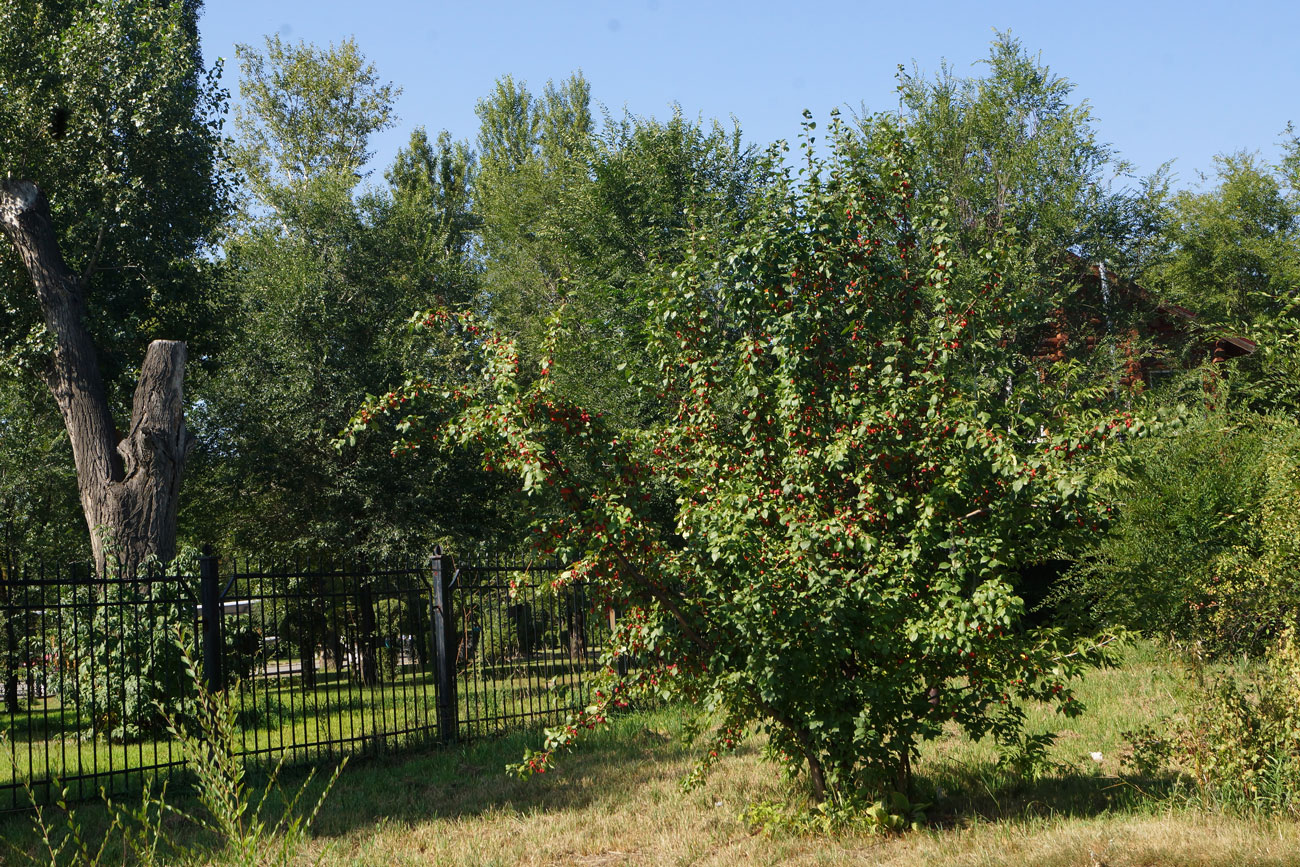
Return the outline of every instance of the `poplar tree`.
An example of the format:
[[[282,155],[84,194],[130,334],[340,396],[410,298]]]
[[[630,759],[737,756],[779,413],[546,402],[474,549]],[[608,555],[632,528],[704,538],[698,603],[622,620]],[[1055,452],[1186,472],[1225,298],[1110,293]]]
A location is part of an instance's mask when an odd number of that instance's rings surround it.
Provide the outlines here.
[[[225,95],[200,59],[196,24],[200,1],[14,0],[0,8],[0,90],[6,107],[0,117],[0,224],[9,243],[0,247],[0,343],[7,374],[38,378],[52,396],[67,430],[94,558],[101,570],[114,555],[129,570],[146,558],[170,559],[174,551],[180,483],[192,439],[185,426],[183,388],[188,338],[201,358],[215,345],[214,296],[203,255],[222,217],[226,189],[216,165]]]
[[[226,246],[225,278],[237,303],[231,320],[239,351],[229,353],[209,392],[202,425],[205,497],[190,522],[229,548],[281,554],[379,555],[425,551],[438,541],[491,532],[492,486],[459,479],[457,465],[433,460],[398,468],[382,446],[340,455],[331,443],[356,401],[403,369],[410,340],[395,327],[422,305],[465,302],[473,293],[475,274],[466,257],[474,224],[467,201],[472,160],[466,146],[416,129],[379,186],[367,187],[371,135],[392,125],[398,88],[383,81],[352,40],[325,47],[271,38],[262,49],[240,46],[242,108],[237,115],[234,159],[247,181],[238,224]]]

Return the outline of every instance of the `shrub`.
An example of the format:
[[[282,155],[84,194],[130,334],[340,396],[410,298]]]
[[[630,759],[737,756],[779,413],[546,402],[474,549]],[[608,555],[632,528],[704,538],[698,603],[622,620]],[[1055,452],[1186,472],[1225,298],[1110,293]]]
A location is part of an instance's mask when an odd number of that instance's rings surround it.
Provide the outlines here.
[[[660,422],[644,430],[618,431],[556,391],[548,354],[534,375],[522,372],[516,346],[472,315],[434,310],[415,322],[469,372],[465,383],[442,388],[422,373],[359,410],[348,436],[391,414],[401,434],[396,453],[449,441],[476,449],[486,469],[509,472],[537,502],[537,553],[572,564],[559,583],[585,581],[597,604],[619,610],[621,622],[606,654],[608,680],[591,707],[550,732],[543,751],[525,757],[524,772],[545,770],[555,752],[638,694],[675,692],[716,719],[700,772],[752,727],[766,729],[782,762],[808,771],[815,796],[841,802],[858,790],[906,790],[917,745],[954,720],[972,734],[1015,743],[1024,722],[1021,701],[1036,699],[1075,713],[1069,680],[1092,656],[1059,631],[1026,626],[1016,567],[1044,550],[1067,549],[1099,528],[1105,513],[1083,484],[1090,457],[1135,421],[1090,410],[1102,395],[1008,352],[1016,328],[1030,327],[1051,287],[1009,285],[1003,275],[1006,241],[973,257],[954,259],[942,210],[913,212],[910,150],[887,119],[879,119],[865,136],[835,127],[831,159],[823,163],[811,148],[801,178],[770,165],[771,180],[744,226],[697,229],[684,262],[660,274],[650,346],[659,359],[659,380],[646,385],[665,408]],[[562,315],[551,332],[552,345],[564,338]],[[629,655],[643,663],[629,670],[618,663]],[[664,521],[663,492],[676,508]]]
[[[223,665],[226,676],[232,679],[246,680],[252,677],[257,666],[266,661],[266,648],[262,629],[247,621],[232,619],[223,624]]]
[[[1212,570],[1202,588],[1205,599],[1202,610],[1207,632],[1216,647],[1255,653],[1300,619],[1300,507],[1300,429],[1281,421],[1268,439],[1258,467],[1261,492],[1249,512],[1239,511],[1241,537],[1213,561]]]
[[[1111,530],[1071,576],[1069,593],[1093,600],[1095,616],[1151,635],[1199,644],[1207,653],[1261,653],[1300,610],[1300,589],[1293,577],[1300,569],[1300,473],[1300,429],[1287,419],[1215,415],[1138,445],[1115,494],[1120,513]]]
[[[77,606],[76,667],[72,697],[82,718],[89,720],[95,733],[116,741],[133,741],[164,730],[166,714],[184,715],[194,695],[173,632],[176,624],[192,622],[198,597],[191,588],[170,577],[164,580],[114,581],[75,586],[71,589]]]
[[[1211,802],[1227,809],[1300,814],[1300,645],[1294,629],[1287,629],[1269,650],[1262,665],[1246,671],[1222,673],[1207,684],[1186,721],[1168,722],[1166,732],[1149,727],[1129,735],[1133,741],[1133,754],[1129,763],[1143,774],[1171,768],[1186,774],[1201,794]]]
[[[236,702],[237,688],[214,693],[205,689],[188,648],[193,645],[181,629],[173,629],[173,640],[196,698],[190,723],[168,714],[165,722],[188,768],[196,775],[196,791],[204,813],[184,813],[173,807],[167,808],[218,837],[226,863],[254,866],[291,864],[305,840],[306,834],[347,762],[345,757],[335,769],[312,809],[305,815],[297,814],[299,804],[314,778],[315,768],[291,795],[280,790],[279,778],[284,759],[283,753],[260,791],[248,787],[246,759],[240,752]],[[284,805],[279,815],[270,818],[263,813],[278,800]],[[185,851],[188,857],[197,861],[200,853]]]
[[[549,631],[549,619],[545,612],[528,603],[507,598],[492,598],[488,597],[477,609],[480,632],[479,654],[484,663],[493,664],[509,661],[536,653],[542,647]]]
[[[770,835],[779,832],[801,835],[823,835],[835,833],[862,833],[888,835],[921,830],[926,824],[927,803],[912,803],[904,794],[894,791],[873,802],[863,802],[850,797],[841,804],[823,802],[804,808],[773,802],[759,802],[746,808],[739,817],[755,831]]]

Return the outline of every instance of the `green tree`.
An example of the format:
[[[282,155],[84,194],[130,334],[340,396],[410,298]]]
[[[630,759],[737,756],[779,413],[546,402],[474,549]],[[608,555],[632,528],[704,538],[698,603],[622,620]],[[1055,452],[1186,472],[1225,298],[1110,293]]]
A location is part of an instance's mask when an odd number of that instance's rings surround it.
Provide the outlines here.
[[[1187,307],[1216,329],[1241,329],[1262,318],[1276,314],[1296,292],[1300,282],[1300,198],[1287,189],[1281,166],[1269,166],[1250,153],[1216,157],[1217,186],[1201,192],[1183,191],[1172,198],[1165,237],[1169,253],[1144,272],[1144,283],[1164,298]]]
[[[1189,348],[1199,350],[1214,338],[1251,338],[1257,350],[1209,374],[1226,385],[1221,397],[1238,409],[1278,413],[1300,418],[1300,173],[1300,142],[1288,126],[1281,160],[1274,165],[1246,152],[1216,157],[1216,175],[1213,187],[1179,192],[1169,201],[1161,251],[1143,272],[1142,281],[1161,299],[1194,310],[1197,339]]]
[[[0,379],[0,572],[7,581],[12,567],[62,559],[82,559],[89,550],[84,522],[79,519],[75,470],[62,420],[43,395],[31,394],[38,387],[21,379]]]
[[[642,379],[653,374],[657,361],[647,355],[649,276],[660,264],[680,260],[692,229],[739,225],[761,180],[756,152],[742,143],[740,130],[689,121],[678,111],[667,121],[636,117],[608,118],[599,132],[591,119],[588,82],[576,75],[559,86],[550,83],[537,99],[510,77],[500,80],[493,94],[479,103],[481,168],[474,182],[475,205],[482,223],[483,297],[495,327],[517,338],[522,355],[531,362],[537,360],[549,317],[564,304],[567,337],[557,345],[556,376],[571,378],[564,385],[592,411],[609,414],[622,426],[639,427],[655,414],[653,403],[638,399],[627,383],[630,375]]]
[[[1044,269],[1060,263],[1067,251],[1076,251],[1090,261],[1109,260],[1116,269],[1135,266],[1132,244],[1147,234],[1139,231],[1143,202],[1130,190],[1112,188],[1129,171],[1112,147],[1098,140],[1089,103],[1073,101],[1074,83],[1054,72],[1006,31],[992,41],[983,76],[958,76],[946,64],[932,80],[915,69],[898,75],[903,126],[921,161],[916,182],[921,200],[948,196],[954,216],[954,242],[967,252],[980,248],[999,232],[1013,228],[1018,236],[1017,264],[1033,269],[1028,276],[1053,276]]]
[[[1293,196],[1300,195],[1300,133],[1297,133],[1292,123],[1288,123],[1283,133],[1284,138],[1281,143],[1283,153],[1280,167]]]
[[[341,457],[331,444],[339,428],[373,383],[392,379],[402,371],[410,343],[395,327],[415,309],[433,303],[463,304],[473,294],[475,273],[466,258],[473,223],[468,210],[468,180],[472,165],[467,149],[442,136],[435,145],[418,129],[387,174],[387,186],[358,193],[369,154],[366,135],[390,125],[396,89],[382,81],[351,40],[325,49],[271,38],[263,54],[240,46],[245,105],[238,119],[235,158],[249,180],[250,199],[226,246],[224,275],[239,303],[233,326],[239,351],[229,354],[207,393],[202,419],[204,496],[187,520],[197,535],[225,531],[225,545],[236,550],[345,556],[422,552],[434,542],[485,523],[497,496],[476,479],[461,481],[457,467],[432,457],[399,468],[379,445]]]
[[[0,250],[0,342],[9,370],[43,380],[63,417],[76,466],[80,498],[96,562],[102,567],[110,550],[130,565],[152,555],[168,560],[173,552],[180,481],[190,443],[184,424],[182,388],[187,345],[170,337],[189,337],[200,358],[215,344],[214,296],[202,255],[222,217],[224,186],[216,164],[224,94],[200,62],[196,25],[200,3],[156,0],[49,2],[16,0],[0,9],[0,87],[6,106],[0,121],[0,222],[10,243]],[[128,418],[118,431],[113,417]]]
[[[413,249],[412,255],[396,255],[391,259],[404,265],[414,257],[420,261],[433,262],[449,254],[458,262],[466,257],[480,220],[470,207],[469,186],[476,160],[466,143],[453,141],[444,129],[433,143],[422,126],[413,132],[406,148],[398,153],[393,164],[385,174],[389,187],[389,196],[372,198],[372,206],[378,212],[374,222],[396,230],[383,246],[411,244]],[[427,280],[430,275],[427,267],[413,272]]]
[[[1247,364],[1254,387],[1254,406],[1282,413],[1293,419],[1300,418],[1300,268],[1296,267],[1300,260],[1300,168],[1300,137],[1289,123],[1282,144],[1283,155],[1274,175],[1284,193],[1292,219],[1290,227],[1281,224],[1278,238],[1272,239],[1263,266],[1271,268],[1269,284],[1262,297],[1256,299],[1256,309],[1263,310],[1263,315],[1254,317],[1248,332],[1259,346]]]
[[[578,74],[558,86],[550,82],[540,98],[534,97],[525,84],[507,76],[498,81],[492,94],[479,102],[478,170],[473,181],[474,206],[481,221],[481,238],[484,266],[483,291],[494,318],[506,331],[523,336],[527,348],[538,346],[547,315],[558,307],[567,290],[567,279],[575,269],[557,221],[563,190],[588,183],[586,155],[591,146],[592,122],[589,107],[589,84]]]
[[[363,168],[372,155],[367,145],[372,134],[393,125],[393,103],[401,89],[381,82],[373,65],[367,62],[352,38],[324,49],[305,43],[286,45],[277,35],[266,38],[264,53],[242,44],[235,49],[241,65],[240,91],[245,103],[236,110],[237,141],[231,153],[256,201],[264,207],[275,210],[280,220],[307,225],[334,221],[328,209],[338,206],[340,191],[349,193],[363,176]],[[313,213],[313,206],[326,208],[323,214]]]
[[[1013,403],[1002,390],[1010,359],[999,346],[1031,292],[1006,280],[1004,248],[992,247],[970,260],[954,258],[945,214],[918,205],[912,179],[915,162],[902,134],[883,118],[858,136],[834,127],[829,161],[813,156],[799,178],[776,169],[742,229],[705,225],[689,239],[683,261],[659,270],[651,334],[660,372],[654,387],[671,408],[660,425],[628,435],[568,399],[548,352],[535,376],[522,371],[517,345],[470,315],[433,311],[416,323],[429,333],[455,335],[472,380],[456,392],[420,377],[356,414],[353,434],[387,416],[397,421],[401,447],[449,441],[483,448],[484,465],[521,481],[525,491],[564,503],[564,515],[538,509],[537,548],[572,564],[563,580],[581,580],[624,615],[609,652],[609,681],[590,708],[549,733],[545,750],[526,758],[523,771],[544,769],[553,752],[638,694],[674,691],[713,713],[716,723],[704,767],[754,725],[770,732],[773,755],[793,769],[807,769],[815,796],[842,800],[861,788],[907,787],[917,746],[954,719],[972,733],[1015,742],[1024,724],[1023,700],[1045,700],[1071,714],[1070,678],[1088,659],[1058,632],[1024,625],[1015,568],[1043,544],[1066,546],[1096,532],[1102,509],[1083,487],[1086,465],[1098,448],[1133,422],[1081,410],[1097,395],[1046,383]],[[672,491],[677,508],[666,528],[652,502],[661,486]],[[642,666],[621,676],[614,661],[628,653]]]
[[[1298,151],[1293,142],[1280,165],[1268,165],[1254,155],[1243,153],[1216,157],[1217,185],[1201,191],[1183,191],[1172,198],[1168,212],[1164,254],[1144,270],[1143,281],[1163,299],[1195,310],[1198,327],[1211,336],[1252,337],[1262,349],[1256,356],[1237,362],[1250,385],[1239,392],[1255,406],[1283,409],[1294,414],[1300,406],[1300,386],[1295,379],[1300,363],[1296,348],[1296,305],[1300,303],[1300,191],[1287,161]]]
[[[945,65],[935,77],[900,71],[901,124],[918,153],[917,190],[921,202],[948,201],[954,218],[951,230],[954,246],[968,256],[1001,232],[1013,231],[1018,239],[1006,268],[1007,276],[1037,299],[1008,336],[1008,348],[1022,357],[1007,384],[1015,394],[1043,374],[1035,358],[1057,350],[1082,368],[1076,375],[1111,384],[1111,400],[1128,403],[1130,396],[1118,387],[1127,365],[1148,350],[1140,338],[1143,324],[1150,321],[1157,300],[1136,292],[1119,293],[1120,280],[1131,281],[1158,250],[1168,180],[1164,169],[1137,183],[1128,182],[1129,168],[1110,146],[1099,140],[1090,106],[1075,96],[1075,87],[1008,33],[999,33],[979,74],[961,76]]]
[[[555,347],[556,373],[566,393],[620,427],[641,428],[663,416],[662,404],[648,393],[638,394],[627,384],[655,378],[659,359],[653,355],[649,341],[652,300],[656,293],[653,275],[664,266],[684,259],[693,232],[736,233],[748,214],[751,201],[763,182],[757,152],[743,143],[738,125],[728,131],[720,125],[690,122],[677,110],[669,121],[626,116],[619,121],[609,120],[588,154],[590,184],[564,190],[555,217],[573,268],[566,291],[565,339]]]

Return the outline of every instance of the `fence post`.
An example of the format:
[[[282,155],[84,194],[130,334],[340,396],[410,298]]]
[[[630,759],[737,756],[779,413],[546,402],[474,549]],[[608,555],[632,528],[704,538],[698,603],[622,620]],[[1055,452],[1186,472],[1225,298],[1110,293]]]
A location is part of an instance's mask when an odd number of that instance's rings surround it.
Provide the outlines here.
[[[444,744],[454,744],[458,735],[458,703],[456,677],[456,648],[451,588],[451,582],[454,575],[454,565],[452,556],[444,555],[440,547],[430,559],[431,579],[433,594],[433,616],[432,621],[435,662],[437,669],[437,708],[439,737]]]
[[[222,611],[218,561],[210,546],[205,546],[199,559],[200,571],[200,592],[202,623],[203,674],[206,687],[211,692],[221,691],[225,686],[222,668],[222,646],[221,623]]]

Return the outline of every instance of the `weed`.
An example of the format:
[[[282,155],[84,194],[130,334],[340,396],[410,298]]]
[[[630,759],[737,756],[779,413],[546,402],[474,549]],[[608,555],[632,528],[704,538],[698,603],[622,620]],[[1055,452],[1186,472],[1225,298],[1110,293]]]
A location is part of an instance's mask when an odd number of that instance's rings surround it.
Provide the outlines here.
[[[197,671],[186,636],[178,629],[175,638],[184,670],[196,694],[186,722],[159,705],[159,711],[184,760],[195,776],[195,791],[203,812],[186,810],[167,800],[167,784],[145,786],[138,807],[124,808],[100,790],[110,818],[97,848],[88,846],[75,810],[67,806],[67,788],[61,788],[57,805],[63,816],[62,823],[52,822],[29,786],[27,794],[33,806],[32,825],[41,842],[38,855],[10,845],[13,851],[28,862],[53,867],[96,867],[103,863],[112,840],[120,840],[123,861],[143,865],[212,862],[215,857],[224,863],[252,867],[289,864],[305,843],[307,834],[347,761],[339,763],[308,815],[299,814],[298,807],[314,777],[313,770],[296,790],[287,796],[278,785],[283,759],[273,768],[260,792],[248,786],[245,761],[237,752],[237,710],[233,691],[213,692],[207,689]],[[164,817],[171,814],[190,827],[214,835],[219,844],[216,852],[185,842],[164,825]],[[274,821],[264,817],[274,798],[282,803]]]
[[[742,811],[740,818],[752,831],[768,834],[782,832],[800,836],[848,833],[897,834],[910,830],[919,831],[925,826],[927,803],[913,803],[901,792],[891,792],[886,797],[870,802],[851,797],[838,804],[829,800],[803,807],[794,807],[774,801],[758,801]]]

